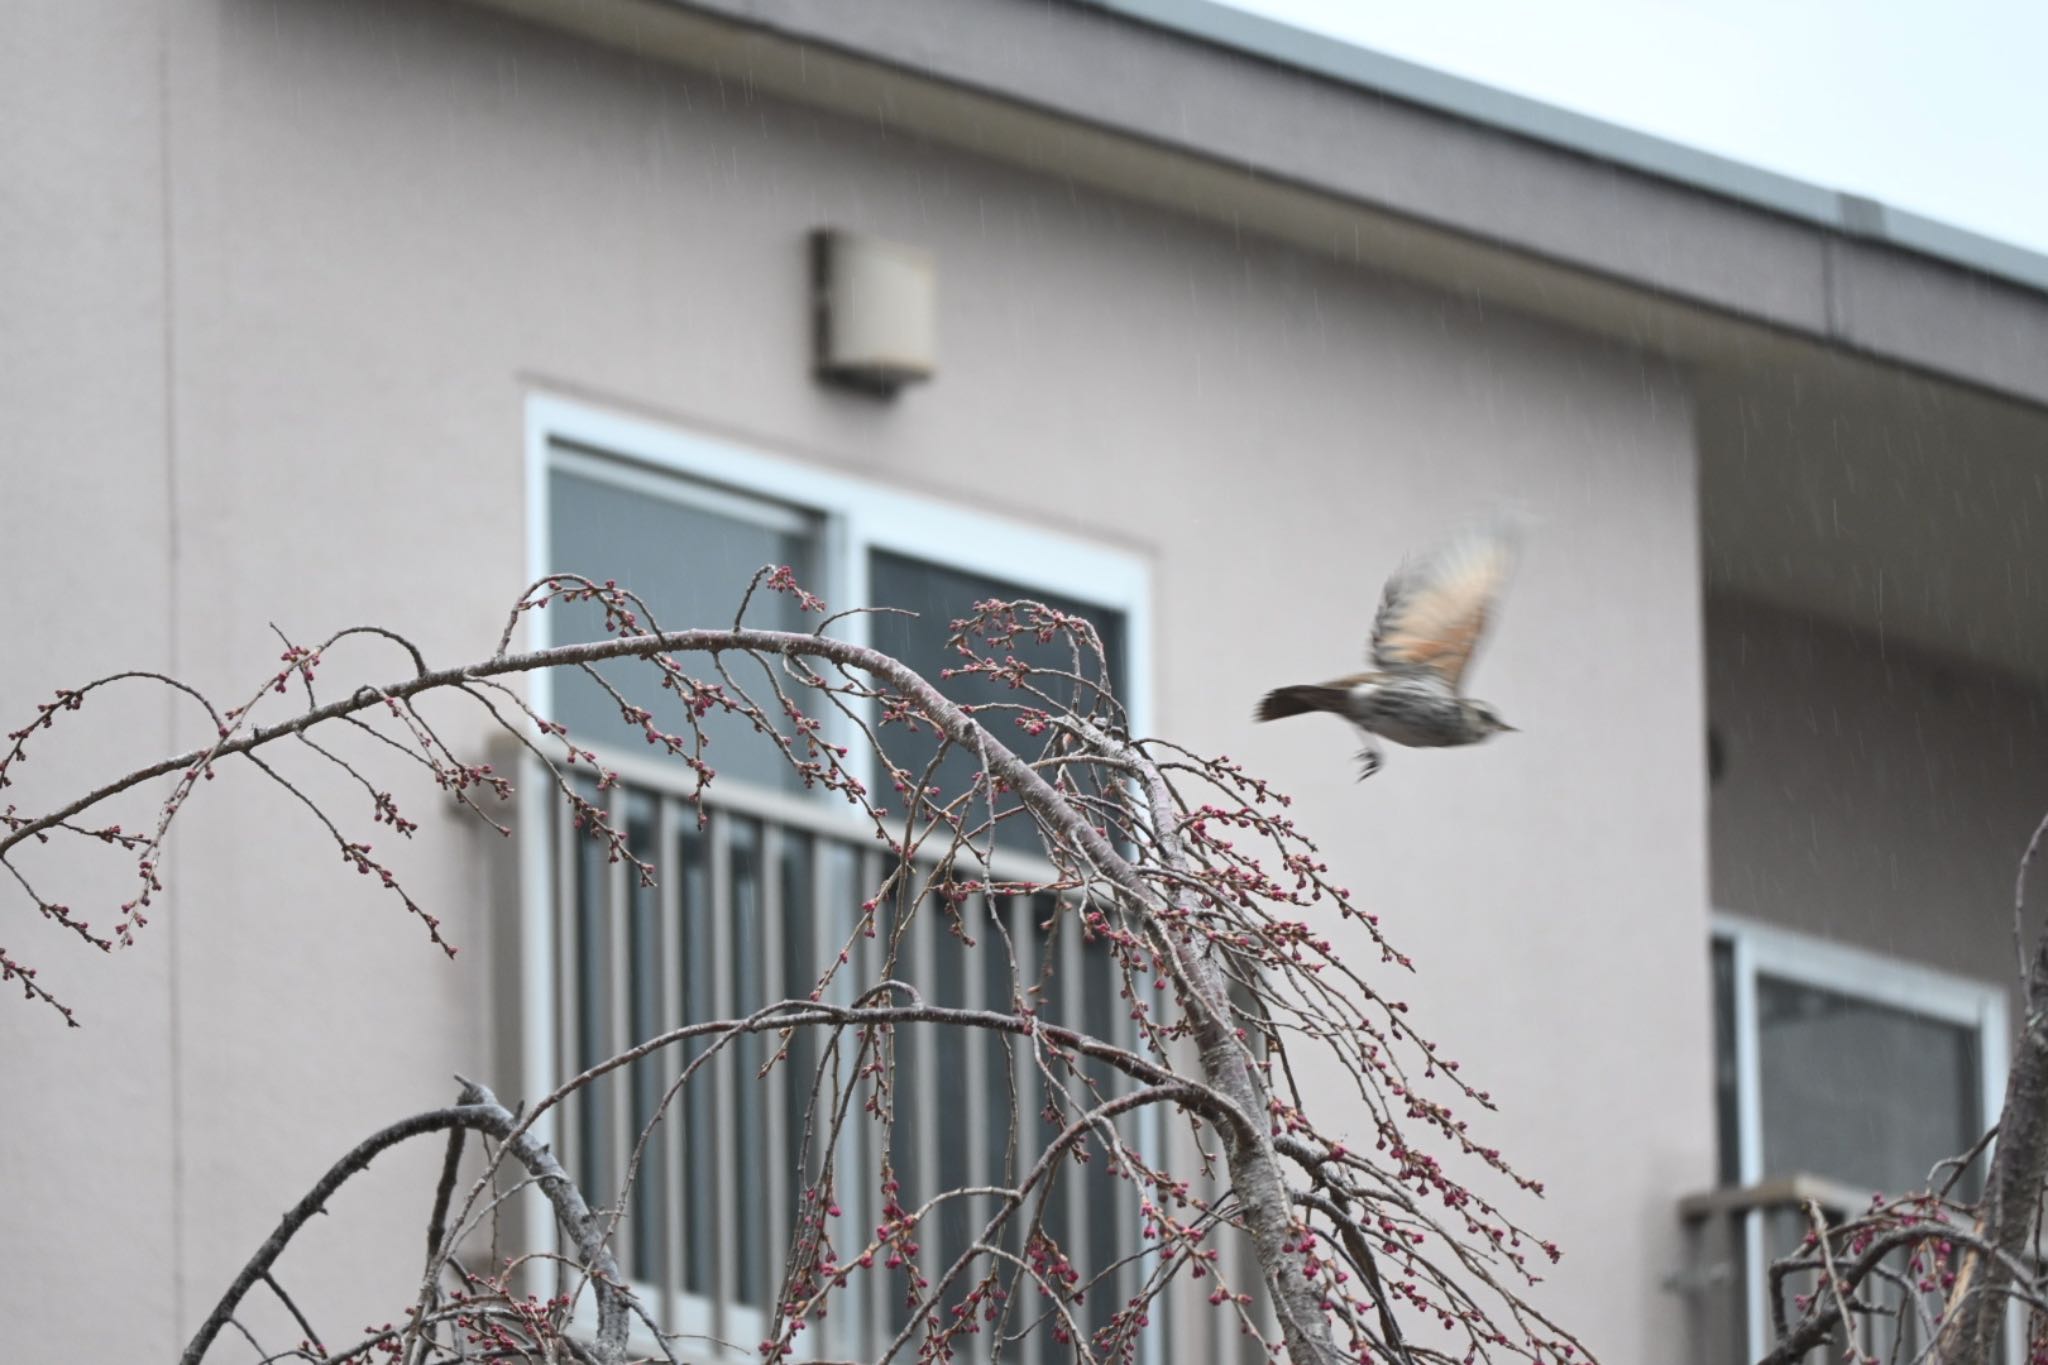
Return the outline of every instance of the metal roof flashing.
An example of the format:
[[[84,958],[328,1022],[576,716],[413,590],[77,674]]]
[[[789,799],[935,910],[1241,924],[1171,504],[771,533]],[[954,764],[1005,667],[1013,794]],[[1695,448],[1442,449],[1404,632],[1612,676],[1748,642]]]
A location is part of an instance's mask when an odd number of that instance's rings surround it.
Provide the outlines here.
[[[1241,10],[1215,0],[1069,0],[1076,3],[1531,140],[1621,166],[1862,239],[1931,258],[2048,293],[2048,255],[1902,210],[1867,197],[1838,191],[1551,105]]]

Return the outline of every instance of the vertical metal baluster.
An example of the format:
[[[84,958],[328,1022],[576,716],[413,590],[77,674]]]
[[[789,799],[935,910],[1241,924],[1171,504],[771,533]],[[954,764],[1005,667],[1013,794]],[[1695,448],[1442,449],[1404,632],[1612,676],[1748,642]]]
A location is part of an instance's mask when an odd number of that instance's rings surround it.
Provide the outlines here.
[[[811,972],[823,972],[831,954],[838,952],[838,924],[831,899],[831,876],[824,866],[831,861],[831,840],[815,834],[811,839]],[[823,1322],[813,1319],[803,1334],[814,1339],[796,1351],[804,1360],[815,1355],[847,1355],[855,1346],[845,1335],[852,1294],[844,1303],[832,1305]],[[816,1147],[831,1134],[831,1087],[817,1082],[817,1099],[811,1131],[811,1159],[816,1165],[797,1173],[798,1181],[809,1181],[812,1169],[823,1169],[826,1153]],[[825,1064],[825,1047],[832,1040],[828,1029],[815,1029],[815,1043],[811,1049],[811,1071],[803,1077],[803,1091],[808,1094],[817,1079],[817,1069]],[[846,1205],[840,1205],[840,1221],[825,1221],[825,1230],[844,1255],[846,1248]],[[788,995],[808,995],[818,978],[787,981]],[[838,999],[841,979],[837,975],[827,999]],[[812,1213],[825,1219],[823,1198]],[[790,1115],[792,1120],[803,1125],[803,1115]],[[790,1145],[803,1151],[801,1138]]]
[[[710,1068],[714,1094],[713,1123],[716,1180],[713,1246],[718,1249],[712,1308],[712,1335],[721,1341],[730,1339],[729,1320],[737,1289],[736,1256],[728,1253],[737,1245],[733,1142],[735,1088],[730,1044]],[[710,941],[702,946],[722,969],[736,961],[730,848],[731,816],[713,809],[710,823],[712,911],[705,926]],[[734,994],[731,970],[714,970],[710,1019],[724,1019],[730,1016]]]
[[[1059,956],[1058,974],[1063,983],[1059,995],[1062,1012],[1061,1024],[1080,1033],[1086,1033],[1085,982],[1082,970],[1082,947],[1078,905],[1070,904],[1057,907],[1058,937],[1054,947]],[[1067,1166],[1063,1161],[1065,1214],[1069,1245],[1064,1249],[1085,1283],[1101,1268],[1093,1263],[1086,1176],[1095,1166]],[[1075,1088],[1079,1091],[1075,1114],[1067,1116],[1069,1123],[1094,1106],[1083,1069]],[[1086,1302],[1071,1308],[1078,1328],[1084,1335],[1096,1300],[1092,1290]],[[1077,1143],[1084,1145],[1094,1139],[1092,1132],[1077,1136]]]
[[[608,1034],[599,1049],[600,1056],[612,1056],[630,1046],[631,971],[630,936],[632,914],[628,881],[630,865],[623,859],[607,864],[603,937],[606,955],[602,978],[608,989]],[[634,1263],[632,1239],[625,1226],[632,1207],[624,1181],[637,1135],[633,1124],[630,1068],[621,1068],[593,1084],[609,1092],[607,1141],[611,1157],[611,1189],[585,1192],[592,1201],[613,1209],[610,1244],[629,1281],[642,1275],[645,1269]],[[607,813],[614,830],[631,844],[627,793],[623,785],[614,785],[608,794]]]
[[[687,930],[681,892],[684,876],[681,847],[679,802],[672,796],[663,796],[659,802],[657,827],[662,870],[657,941],[660,960],[662,1002],[661,1014],[665,1027],[673,1028],[689,1021],[683,1019],[682,964]],[[691,1208],[684,1154],[688,1137],[683,1092],[678,1092],[663,1121],[663,1138],[657,1155],[667,1173],[661,1244],[665,1249],[662,1291],[665,1323],[678,1323],[684,1290],[685,1235]],[[687,1062],[687,1053],[680,1047],[660,1054],[668,1059],[662,1072],[679,1074]]]
[[[988,1169],[986,1154],[989,1106],[994,1102],[985,1035],[978,1029],[963,1030],[963,1046],[966,1050],[966,1078],[962,1140],[968,1144],[967,1184],[981,1186],[998,1184],[999,1173]],[[990,899],[978,892],[962,905],[963,921],[977,946],[963,951],[964,1007],[973,1010],[988,1010],[982,954],[1001,953],[1001,945],[990,918]],[[995,1209],[993,1201],[978,1198],[968,1203],[969,1236],[976,1236]]]
[[[823,1201],[805,1205],[801,1200],[824,1156],[818,1147],[825,1129],[812,1123],[808,1153],[805,1140],[806,1107],[828,1034],[813,1026],[792,1037],[792,1056],[782,1063],[782,1129],[777,1144],[787,1193],[777,1269],[784,1274],[798,1237],[798,1210],[821,1220],[825,1217]],[[807,907],[802,938],[811,946],[808,954],[798,956],[793,967],[787,953],[777,957],[771,967],[771,980],[778,984],[772,999],[806,999],[815,983],[815,975],[831,941],[823,930],[822,864],[829,852],[825,837],[791,830],[784,837],[808,840],[807,874],[798,898]],[[809,1359],[821,1353],[834,1354],[831,1345],[843,1309],[837,1306],[822,1323],[813,1318],[794,1340],[796,1360]],[[785,903],[782,918],[785,929],[793,927],[800,913]],[[821,1093],[820,1104],[830,1102]]]
[[[1033,1164],[1041,1081],[1036,1068],[1033,1039],[1019,1036],[1012,1043],[1013,1064],[1017,1080],[1017,1108],[1012,1136],[1016,1154],[1016,1176],[1020,1181]],[[1005,907],[1016,952],[1015,967],[1019,991],[1037,977],[1039,957],[1038,931],[1030,895],[1009,896]],[[1012,1330],[1028,1324],[1042,1311],[1036,1283],[1026,1276],[1017,1283],[1018,1302],[1010,1321]],[[1018,1360],[1023,1365],[1044,1358],[1045,1329],[1041,1328],[1019,1347]],[[1022,1234],[1030,1227],[1037,1196],[1035,1189],[1018,1211],[1018,1253],[1024,1252]]]
[[[881,1196],[879,1186],[881,1151],[879,1124],[857,1107],[861,1140],[862,1203],[867,1215],[860,1234],[864,1246],[881,1220]],[[879,1260],[868,1273],[868,1319],[873,1353],[878,1353],[891,1337],[888,1274]],[[865,984],[877,979],[883,942],[878,935],[876,939],[859,938],[855,955],[856,981]],[[861,899],[879,886],[882,873],[881,855],[864,850],[859,858]]]
[[[1149,1312],[1150,1322],[1142,1331],[1140,1360],[1146,1365],[1164,1365],[1168,1344],[1174,1338],[1180,1325],[1178,1318],[1170,1309],[1170,1300],[1162,1299],[1159,1310]],[[1167,1155],[1170,1139],[1166,1127],[1165,1113],[1160,1105],[1147,1105],[1139,1114],[1142,1150],[1149,1164],[1161,1168],[1169,1166]],[[1162,1017],[1164,995],[1155,986],[1156,979],[1150,971],[1134,969],[1131,982],[1136,1001],[1145,1004],[1147,1022],[1155,1022]],[[1146,1055],[1146,1043],[1134,1020],[1128,1025],[1127,1038],[1133,1051]],[[1132,1215],[1136,1225],[1138,1195],[1134,1193]],[[1142,1260],[1139,1265],[1139,1274],[1149,1273],[1150,1266]],[[1135,1087],[1136,1081],[1126,1079],[1126,1088]]]
[[[789,1150],[783,1069],[779,1066],[766,1080],[758,1081],[750,1074],[742,1082],[755,1088],[756,1098],[765,1105],[763,1166],[766,1192],[757,1211],[765,1218],[762,1254],[763,1309],[770,1319],[764,1324],[763,1339],[772,1335],[777,1325],[772,1316],[778,1295],[791,1224],[790,1174],[780,1154]],[[776,821],[765,822],[759,847],[761,924],[760,999],[764,1006],[781,1000],[790,993],[783,988],[783,829]],[[761,1058],[772,1057],[781,1040],[776,1033],[759,1034]]]
[[[989,1111],[1000,1092],[989,1065],[989,1038],[1000,1038],[977,1029],[966,1029],[964,1046],[967,1050],[967,1116],[960,1139],[967,1143],[967,1184],[972,1185],[999,1185],[1004,1174],[989,1167]],[[984,892],[976,892],[960,909],[976,945],[963,954],[963,972],[967,972],[966,1009],[993,1009],[987,988],[987,955],[1004,953],[1004,940],[995,930],[996,901]],[[968,1203],[967,1234],[981,1237],[981,1229],[996,1213],[994,1199],[974,1199]],[[984,1321],[978,1357],[993,1355],[995,1348],[985,1331],[992,1325]],[[986,1261],[968,1275],[1001,1270],[1001,1261]]]
[[[913,1140],[917,1145],[920,1189],[905,1192],[904,1206],[913,1210],[942,1189],[939,1119],[940,1095],[937,1040],[930,1025],[914,1025],[919,1031],[916,1048],[916,1112],[911,1115]],[[935,1000],[935,934],[941,931],[936,909],[917,901],[910,901],[910,979],[927,1004]],[[938,1235],[943,1217],[937,1208],[928,1215],[931,1225],[917,1228],[918,1268],[923,1278],[934,1285],[944,1269]]]
[[[1114,1241],[1110,1254],[1119,1256],[1147,1245],[1139,1235],[1139,1207],[1143,1194],[1138,1175],[1122,1163],[1123,1176],[1111,1176],[1115,1200]],[[1129,1017],[1132,1002],[1125,1002],[1118,993],[1124,982],[1121,962],[1111,955],[1106,943],[1097,947],[1108,960],[1107,988],[1111,995],[1104,1003],[1110,1012],[1105,1041],[1140,1052],[1134,1024]],[[1121,1310],[1143,1277],[1146,1267],[1142,1257],[1118,1271],[1112,1283],[1115,1310]],[[1149,1156],[1145,1124],[1151,1105],[1122,1120],[1130,1136],[1126,1144]],[[1123,1073],[1104,1066],[1110,1095],[1121,1095],[1136,1087]],[[1150,1336],[1149,1328],[1141,1335]],[[1134,1335],[1141,1329],[1131,1328]]]
[[[577,848],[572,813],[565,807],[559,808],[550,826],[555,850],[554,869],[555,892],[551,908],[556,921],[557,1055],[562,1060],[565,1073],[576,1070],[581,1051],[580,1021],[581,976],[588,968],[579,955],[576,928],[579,906],[579,884],[576,864]],[[577,1138],[582,1108],[589,1102],[585,1093],[570,1096],[557,1128],[558,1140],[567,1157],[567,1168],[581,1180],[587,1173],[587,1156]],[[565,1261],[556,1260],[556,1294],[568,1293],[574,1282]],[[552,1251],[560,1248],[560,1231],[552,1217],[545,1220],[549,1242],[536,1250]]]

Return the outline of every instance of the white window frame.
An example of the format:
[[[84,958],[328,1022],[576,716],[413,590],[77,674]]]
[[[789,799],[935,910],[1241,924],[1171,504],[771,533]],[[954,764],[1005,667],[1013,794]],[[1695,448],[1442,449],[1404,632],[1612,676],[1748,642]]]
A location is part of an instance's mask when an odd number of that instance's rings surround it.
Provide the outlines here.
[[[869,554],[880,549],[1115,611],[1125,622],[1125,674],[1119,694],[1134,734],[1148,734],[1151,711],[1151,570],[1143,556],[1033,524],[836,472],[683,427],[624,414],[555,394],[529,393],[525,403],[526,579],[533,583],[549,573],[549,475],[558,469],[784,530],[816,530],[822,580],[803,584],[837,608],[867,601]],[[525,1095],[544,1096],[558,1083],[556,877],[549,802],[520,802],[520,1051]],[[526,1245],[538,1249],[557,1249],[558,1235],[550,1208],[538,1200],[527,1203]],[[721,776],[720,787],[738,790],[765,812],[788,808],[791,797]],[[708,1333],[715,1316],[709,1303],[691,1300],[669,1330]],[[542,671],[528,676],[529,700],[539,715],[552,716],[552,678]],[[526,613],[527,646],[545,649],[554,612]],[[757,1340],[764,1324],[730,1320],[755,1311],[726,1304],[721,1311],[741,1342]],[[868,645],[869,617],[856,614],[834,625],[835,637]],[[525,790],[543,792],[547,783],[538,759],[521,757]],[[1144,1332],[1144,1359],[1160,1360],[1164,1314]],[[1164,1137],[1158,1116],[1148,1108],[1139,1142],[1155,1151]],[[847,764],[872,789],[872,756],[855,744]],[[539,1116],[531,1132],[539,1143],[556,1142],[555,1110]],[[665,629],[725,623],[663,622]],[[596,1323],[586,1295],[578,1314]],[[833,715],[827,727],[835,733],[847,723]],[[734,605],[746,583],[733,582]]]
[[[1711,940],[1731,946],[1737,1122],[1736,1182],[1747,1188],[1769,1177],[1800,1173],[1764,1171],[1756,981],[1763,974],[1976,1031],[1979,1048],[1979,1131],[1995,1122],[2003,1105],[2009,1056],[2008,997],[2004,987],[1864,949],[1833,942],[1724,912],[1711,917]],[[1747,1306],[1747,1359],[1760,1359],[1769,1349],[1766,1307],[1762,1298],[1765,1272],[1761,1209],[1744,1213],[1742,1242]],[[1805,1172],[1830,1177],[1833,1172]]]

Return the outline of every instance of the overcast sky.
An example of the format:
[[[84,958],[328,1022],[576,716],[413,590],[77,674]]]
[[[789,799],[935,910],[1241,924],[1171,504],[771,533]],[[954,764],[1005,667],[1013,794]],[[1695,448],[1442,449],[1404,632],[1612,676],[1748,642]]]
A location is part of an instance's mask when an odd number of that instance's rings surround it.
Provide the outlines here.
[[[2048,253],[2048,0],[1367,0],[1225,0],[1241,8],[1580,112],[1837,189],[1851,191],[2016,244]]]

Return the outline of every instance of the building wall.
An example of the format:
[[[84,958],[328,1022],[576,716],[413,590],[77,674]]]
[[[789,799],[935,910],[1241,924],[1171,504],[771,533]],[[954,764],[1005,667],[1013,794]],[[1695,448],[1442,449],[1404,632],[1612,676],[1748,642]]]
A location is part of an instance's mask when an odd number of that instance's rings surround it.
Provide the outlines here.
[[[2048,697],[2018,680],[1744,599],[1713,597],[1707,610],[1708,711],[1724,740],[1727,766],[1710,799],[1714,907],[1998,984],[2017,981],[2012,914],[2016,863],[2048,805]]]
[[[1568,1252],[1537,1298],[1610,1360],[1674,1359],[1679,1305],[1657,1283],[1679,1261],[1673,1198],[1711,1180],[1703,711],[1692,427],[1683,383],[1639,354],[1395,283],[1339,256],[1309,256],[924,144],[876,118],[855,124],[449,5],[222,0],[167,12],[158,52],[138,17],[97,41],[32,31],[7,59],[83,119],[76,150],[8,143],[11,165],[65,206],[26,247],[67,264],[72,285],[9,282],[45,352],[11,399],[19,452],[74,450],[0,555],[17,578],[103,534],[70,602],[8,602],[17,636],[49,645],[0,672],[8,715],[55,682],[119,661],[174,665],[205,686],[239,690],[277,657],[272,621],[301,638],[371,620],[413,633],[437,660],[488,651],[522,572],[521,397],[553,390],[1141,550],[1155,565],[1157,725],[1181,741],[1248,760],[1297,794],[1300,820],[1419,968],[1413,980],[1359,958],[1501,1105],[1471,1123],[1550,1190],[1508,1209]],[[398,908],[338,871],[326,837],[258,783],[226,775],[181,831],[171,910],[132,953],[86,962],[52,935],[10,931],[85,1008],[85,1044],[20,1008],[3,1013],[7,1085],[39,1096],[5,1131],[4,1197],[67,1227],[69,1256],[25,1252],[0,1280],[0,1307],[25,1358],[158,1356],[188,1334],[282,1209],[363,1132],[450,1095],[449,1072],[485,1066],[497,1014],[486,959],[515,911],[480,894],[494,843],[419,796],[424,829],[402,865],[466,951],[446,962]],[[1255,731],[1246,717],[1260,690],[1353,667],[1380,582],[1399,557],[1486,503],[1521,504],[1537,518],[1530,556],[1473,682],[1525,731],[1472,751],[1394,754],[1382,776],[1354,786],[1350,735],[1320,717]],[[808,379],[803,235],[828,222],[934,247],[941,276],[941,376],[892,406],[822,391]],[[285,1263],[287,1285],[337,1322],[384,1322],[412,1293],[414,1239],[437,1152],[387,1156]],[[103,758],[201,739],[194,718],[153,705]],[[137,1312],[99,1312],[109,1279],[136,1286]],[[362,675],[403,672],[390,653],[364,649]],[[64,325],[85,305],[111,315],[105,330]],[[77,93],[122,88],[121,118]],[[137,619],[126,641],[94,626]]]
[[[57,688],[132,667],[175,667],[170,608],[174,536],[168,497],[162,146],[156,130],[162,33],[148,5],[13,8],[0,30],[0,374],[0,413],[7,414],[7,452],[0,456],[0,560],[14,586],[0,595],[0,732],[18,729]],[[38,921],[12,883],[0,896],[0,949],[32,968],[90,1027],[74,1031],[8,983],[0,991],[0,1183],[13,1250],[0,1254],[0,1353],[23,1359],[165,1357],[177,1295],[178,1132],[176,1128],[174,926],[161,923],[141,950],[105,958]],[[154,753],[169,743],[170,707],[131,688],[38,741],[0,808],[55,791],[66,774],[109,773],[135,748]],[[133,894],[125,866],[71,878],[47,878],[48,856],[20,861],[51,897],[94,910],[89,920]]]

